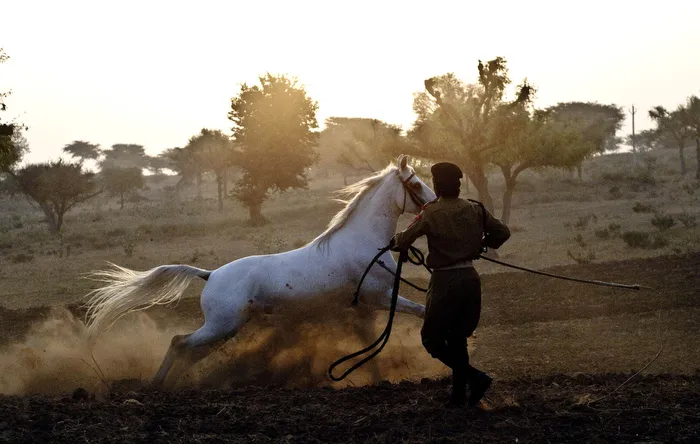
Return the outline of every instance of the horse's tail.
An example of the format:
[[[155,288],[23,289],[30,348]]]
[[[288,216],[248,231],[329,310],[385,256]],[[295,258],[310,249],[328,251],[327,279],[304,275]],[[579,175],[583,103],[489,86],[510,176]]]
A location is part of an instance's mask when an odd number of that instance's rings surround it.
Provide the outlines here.
[[[90,277],[107,285],[92,291],[87,295],[87,331],[89,336],[94,338],[100,333],[107,329],[122,316],[133,311],[143,310],[156,305],[166,305],[179,300],[191,281],[197,277],[207,280],[212,272],[187,265],[162,265],[147,271],[134,271],[111,263],[112,268],[91,273]]]

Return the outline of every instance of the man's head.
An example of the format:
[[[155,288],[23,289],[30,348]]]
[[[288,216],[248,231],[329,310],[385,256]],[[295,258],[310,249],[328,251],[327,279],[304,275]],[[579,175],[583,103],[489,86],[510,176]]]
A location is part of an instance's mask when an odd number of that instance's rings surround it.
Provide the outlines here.
[[[454,197],[458,197],[460,192],[460,180],[464,175],[458,166],[452,163],[447,162],[435,163],[431,168],[433,183],[433,187],[435,192],[438,197],[445,197],[449,198]]]

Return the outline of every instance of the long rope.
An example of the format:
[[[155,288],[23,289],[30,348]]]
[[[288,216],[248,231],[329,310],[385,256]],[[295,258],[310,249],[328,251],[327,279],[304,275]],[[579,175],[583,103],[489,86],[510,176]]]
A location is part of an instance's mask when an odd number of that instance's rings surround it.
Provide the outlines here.
[[[407,251],[401,251],[395,276],[387,325],[382,333],[376,341],[367,347],[343,357],[334,362],[328,369],[328,375],[330,379],[337,382],[342,380],[354,371],[379,354],[389,340],[395,314],[398,297],[398,292],[400,285],[400,276],[403,262],[407,259],[408,255]],[[339,365],[349,360],[362,355],[376,348],[373,352],[353,365],[339,376],[337,377],[333,375],[333,370]],[[389,249],[387,246],[386,249],[382,249],[375,259]]]
[[[653,289],[650,287],[644,286],[637,284],[625,284],[595,280],[589,280],[554,274],[528,268],[507,263],[481,255],[479,257],[482,259],[508,267],[536,274],[574,282],[587,283],[596,285],[636,290],[645,289]]]
[[[408,261],[415,265],[422,265],[432,274],[432,270],[425,265],[425,258],[423,252],[414,246],[410,246],[408,250],[401,250],[395,273],[383,262],[378,259],[392,248],[391,244],[380,249],[366,268],[355,291],[352,305],[357,305],[359,301],[359,293],[365,278],[375,263],[394,275],[394,282],[388,322],[382,334],[370,345],[358,351],[345,356],[332,363],[328,371],[329,378],[337,382],[342,380],[354,371],[379,354],[388,341],[391,331],[397,303],[400,283],[403,282],[422,292],[428,291],[401,277],[402,263]],[[504,266],[536,274],[564,280],[610,287],[638,290],[643,289],[654,289],[650,287],[637,284],[625,284],[595,280],[582,279],[545,272],[504,262],[481,255],[477,257]],[[347,361],[371,351],[370,354],[353,365],[339,376],[333,375],[333,370],[339,365]]]

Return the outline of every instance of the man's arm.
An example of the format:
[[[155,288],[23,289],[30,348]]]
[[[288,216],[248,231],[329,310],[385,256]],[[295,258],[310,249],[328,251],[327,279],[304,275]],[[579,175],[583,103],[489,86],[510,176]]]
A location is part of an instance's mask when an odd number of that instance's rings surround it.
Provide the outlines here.
[[[484,229],[485,234],[484,245],[490,248],[497,249],[510,238],[511,234],[509,228],[502,222],[491,214],[486,210],[485,226]]]
[[[415,240],[419,237],[427,234],[427,225],[423,217],[423,213],[420,213],[406,230],[395,234],[395,235],[392,239],[392,250],[397,251],[408,249]]]

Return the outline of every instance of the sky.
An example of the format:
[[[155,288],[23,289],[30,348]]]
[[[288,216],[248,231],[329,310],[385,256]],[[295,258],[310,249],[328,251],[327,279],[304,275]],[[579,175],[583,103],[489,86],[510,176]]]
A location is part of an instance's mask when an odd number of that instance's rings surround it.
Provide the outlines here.
[[[11,58],[0,67],[0,91],[13,90],[2,119],[14,117],[30,127],[26,134],[31,150],[26,160],[33,162],[59,158],[62,147],[74,140],[86,140],[106,148],[117,143],[140,143],[151,156],[171,147],[182,146],[203,127],[230,131],[230,100],[239,92],[241,82],[253,83],[265,72],[295,76],[319,106],[319,123],[331,116],[372,117],[409,129],[414,119],[412,108],[413,93],[422,91],[424,79],[452,71],[465,82],[475,82],[477,61],[505,56],[514,86],[526,78],[538,88],[535,106],[544,107],[566,101],[593,101],[637,108],[636,131],[654,126],[646,112],[655,104],[674,108],[692,94],[700,94],[700,26],[700,1],[647,2],[619,0],[555,1],[363,1],[241,1],[155,1],[3,0],[0,24],[0,45]],[[630,117],[619,136],[631,132]]]

